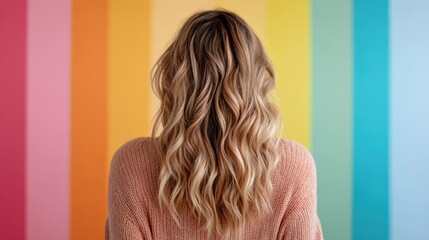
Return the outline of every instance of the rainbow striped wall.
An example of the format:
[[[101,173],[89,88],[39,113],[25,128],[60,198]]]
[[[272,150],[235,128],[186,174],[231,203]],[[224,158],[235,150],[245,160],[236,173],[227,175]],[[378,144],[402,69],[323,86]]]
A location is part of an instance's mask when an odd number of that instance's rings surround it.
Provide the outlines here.
[[[235,11],[250,23],[262,40],[275,67],[277,78],[276,98],[285,124],[283,135],[303,143],[313,152],[318,172],[318,210],[325,238],[342,240],[425,239],[429,236],[429,173],[429,156],[426,152],[429,134],[429,44],[429,2],[422,0],[285,0],[233,0],[138,1],[124,0],[0,0],[0,235],[2,239],[31,240],[54,239],[104,239],[104,223],[107,213],[107,179],[110,160],[115,150],[127,139],[150,134],[152,119],[159,103],[150,89],[149,70],[185,18],[197,10],[222,7]]]

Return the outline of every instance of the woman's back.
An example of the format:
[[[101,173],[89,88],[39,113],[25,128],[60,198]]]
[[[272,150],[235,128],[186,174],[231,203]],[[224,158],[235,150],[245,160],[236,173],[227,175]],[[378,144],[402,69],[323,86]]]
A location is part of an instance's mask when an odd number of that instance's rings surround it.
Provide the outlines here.
[[[160,168],[160,163],[152,137],[140,137],[126,141],[115,153],[111,163],[109,179],[108,200],[108,216],[105,227],[106,239],[148,239],[152,240],[199,239],[208,239],[206,232],[198,230],[198,222],[186,205],[181,219],[182,229],[177,226],[171,215],[163,205],[160,209],[157,196],[159,184],[158,180]],[[316,188],[316,171],[314,161],[309,151],[302,144],[286,138],[281,138],[278,151],[280,157],[280,161],[272,176],[273,190],[270,195],[273,212],[251,217],[245,227],[242,239],[256,240],[267,239],[323,239],[320,222],[317,213]],[[239,239],[234,234],[232,239]]]
[[[210,237],[225,239],[321,239],[321,230],[316,211],[316,187],[315,166],[310,153],[301,144],[275,136],[282,125],[277,106],[271,102],[268,95],[275,86],[274,70],[260,40],[248,24],[236,14],[225,10],[210,10],[196,13],[187,19],[175,38],[155,64],[151,78],[152,88],[160,100],[160,107],[156,114],[151,137],[143,137],[131,140],[119,148],[112,160],[109,184],[109,217],[106,223],[106,234],[113,239],[206,239]]]

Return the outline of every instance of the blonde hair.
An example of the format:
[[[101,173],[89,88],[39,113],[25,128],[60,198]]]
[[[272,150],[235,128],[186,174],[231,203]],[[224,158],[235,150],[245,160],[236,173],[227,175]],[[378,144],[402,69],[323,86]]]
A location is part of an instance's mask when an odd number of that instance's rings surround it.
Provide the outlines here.
[[[272,210],[270,203],[270,193],[273,189],[270,177],[279,160],[277,149],[280,138],[275,137],[278,127],[282,125],[277,107],[268,100],[268,94],[275,86],[275,78],[274,71],[259,39],[245,21],[237,15],[224,9],[197,12],[186,20],[176,37],[156,63],[151,73],[151,82],[153,90],[160,100],[160,107],[156,114],[152,133],[161,161],[158,201],[166,205],[175,222],[180,226],[179,213],[183,203],[187,203],[201,227],[207,231],[209,236],[215,233],[222,238],[230,238],[236,229],[240,235],[251,214]],[[163,128],[158,138],[154,136],[161,124]]]

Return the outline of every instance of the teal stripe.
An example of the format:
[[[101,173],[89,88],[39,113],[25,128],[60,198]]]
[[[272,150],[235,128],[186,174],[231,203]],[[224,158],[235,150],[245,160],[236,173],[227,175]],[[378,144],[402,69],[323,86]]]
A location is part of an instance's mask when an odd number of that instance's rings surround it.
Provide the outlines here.
[[[360,240],[380,240],[389,239],[388,166],[388,62],[388,0],[355,0],[353,7],[354,24],[353,29],[354,53],[354,114],[353,179],[353,239]]]
[[[352,25],[351,0],[312,0],[312,15],[312,100],[312,150],[316,163],[318,174],[318,211],[324,234],[325,239],[340,240],[346,240],[351,239],[351,200],[352,116],[352,40],[351,29]]]

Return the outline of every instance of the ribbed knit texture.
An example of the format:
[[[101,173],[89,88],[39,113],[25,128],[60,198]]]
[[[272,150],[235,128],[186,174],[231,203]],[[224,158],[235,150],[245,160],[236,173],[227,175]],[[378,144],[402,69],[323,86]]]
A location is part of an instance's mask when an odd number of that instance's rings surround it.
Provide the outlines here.
[[[185,211],[181,218],[182,228],[178,227],[164,205],[160,210],[157,198],[158,188],[158,179],[160,167],[159,160],[152,137],[139,137],[127,141],[116,151],[111,161],[108,185],[108,214],[105,224],[105,239],[121,240],[125,239],[166,240],[179,240],[208,239],[206,232],[198,230],[197,219],[193,217],[190,211]],[[301,143],[282,137],[279,146],[280,162],[272,177],[274,189],[271,196],[272,201],[273,213],[267,213],[249,220],[245,228],[243,239],[254,240],[272,240],[277,239],[306,240],[323,239],[322,229],[317,212],[316,168],[312,155]]]

